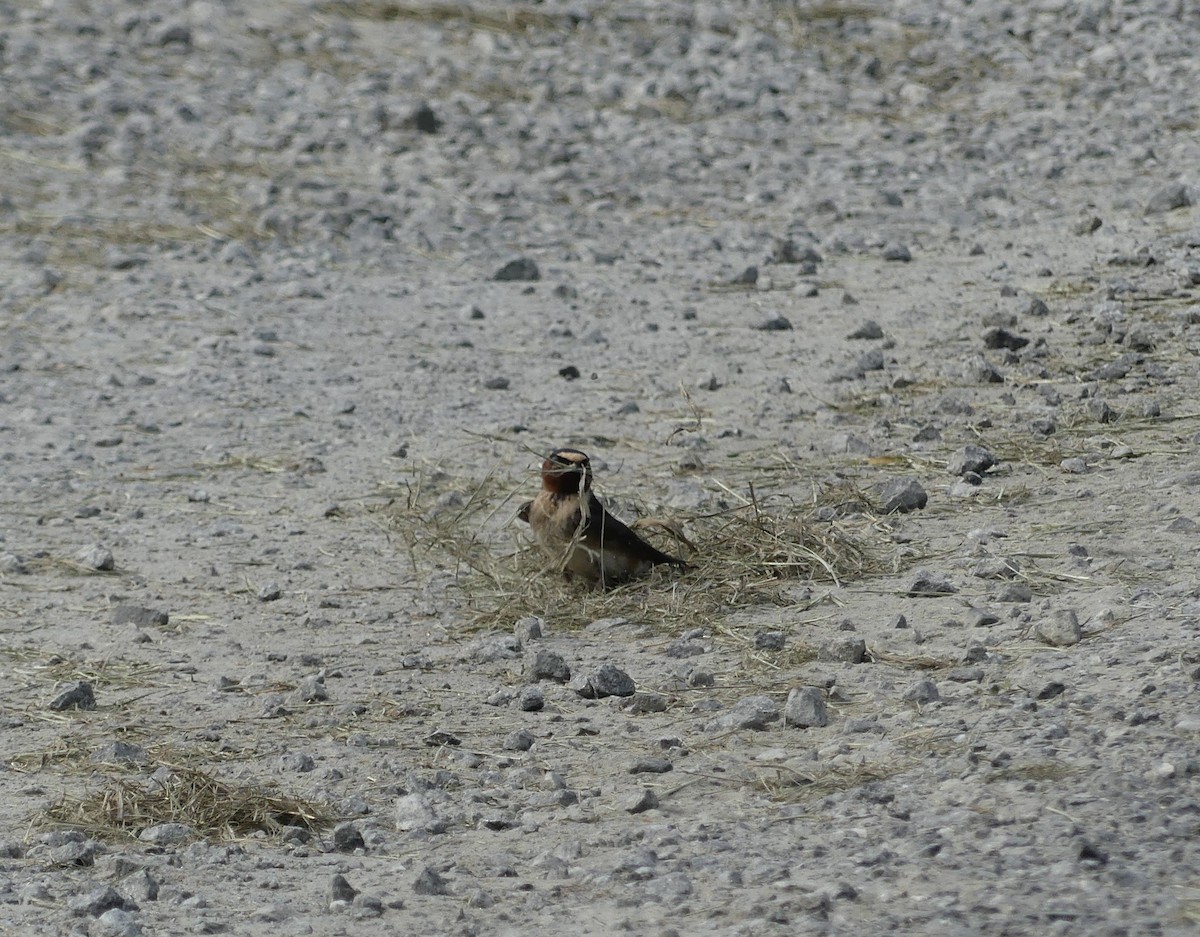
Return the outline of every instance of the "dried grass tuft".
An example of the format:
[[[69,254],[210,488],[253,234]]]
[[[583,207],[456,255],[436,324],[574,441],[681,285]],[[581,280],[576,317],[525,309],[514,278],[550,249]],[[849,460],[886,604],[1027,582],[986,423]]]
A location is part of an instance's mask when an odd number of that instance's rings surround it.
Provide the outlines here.
[[[648,578],[605,590],[566,580],[531,544],[526,527],[516,520],[517,506],[530,492],[527,486],[504,487],[491,475],[469,488],[448,479],[418,478],[395,495],[387,510],[390,524],[406,543],[414,571],[451,567],[475,628],[508,628],[521,617],[538,616],[561,628],[579,627],[599,619],[624,618],[645,622],[672,633],[695,627],[711,628],[734,611],[765,605],[797,605],[797,586],[810,582],[840,583],[885,571],[872,520],[860,496],[835,491],[833,510],[814,499],[806,504],[778,494],[763,498],[751,488],[742,496],[730,484],[716,483],[721,497],[740,499],[743,503],[712,512],[643,520],[639,532],[659,548],[684,558],[692,565],[685,571],[656,569]]]
[[[166,771],[160,768],[151,778],[111,777],[101,788],[76,799],[66,796],[45,810],[40,820],[42,825],[80,829],[94,836],[112,838],[127,836],[136,838],[143,829],[166,822],[187,824],[199,837],[217,840],[235,839],[256,834],[279,835],[287,826],[314,830],[330,825],[335,818],[326,807],[294,795],[277,793],[255,785],[239,785],[223,782],[199,768],[172,766]]]
[[[912,768],[917,762],[908,758],[897,758],[893,760],[817,767],[804,771],[785,765],[777,765],[763,771],[757,779],[756,786],[775,801],[796,803],[815,800],[876,781],[887,779]]]

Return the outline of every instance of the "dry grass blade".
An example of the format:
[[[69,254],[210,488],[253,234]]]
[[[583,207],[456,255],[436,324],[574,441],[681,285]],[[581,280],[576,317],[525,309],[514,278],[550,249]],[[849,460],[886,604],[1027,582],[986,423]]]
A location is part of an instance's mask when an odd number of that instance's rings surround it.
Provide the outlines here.
[[[293,795],[279,794],[257,786],[228,784],[197,768],[171,767],[165,778],[136,779],[112,778],[103,787],[80,798],[64,798],[44,811],[42,824],[80,829],[99,837],[137,836],[144,829],[164,822],[182,823],[192,828],[198,836],[211,839],[232,839],[260,833],[276,835],[286,827],[317,829],[328,825],[335,819],[325,807]]]

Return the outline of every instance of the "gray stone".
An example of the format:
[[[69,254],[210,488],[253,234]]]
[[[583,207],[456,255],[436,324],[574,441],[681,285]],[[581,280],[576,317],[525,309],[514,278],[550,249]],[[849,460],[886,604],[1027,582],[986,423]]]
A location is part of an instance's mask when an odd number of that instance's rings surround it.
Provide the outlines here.
[[[1192,202],[1186,185],[1182,182],[1176,181],[1167,184],[1155,191],[1146,204],[1145,213],[1150,214],[1163,213],[1190,206]]]
[[[881,513],[885,514],[898,513],[907,513],[924,508],[929,500],[924,488],[915,477],[891,479],[877,486],[876,497]]]
[[[619,707],[624,711],[634,715],[640,715],[649,713],[664,712],[668,709],[668,697],[658,693],[636,692],[632,696],[624,698],[620,701]]]
[[[635,815],[657,808],[660,804],[659,796],[651,789],[646,788],[629,795],[625,800],[624,805],[625,812]]]
[[[514,626],[514,636],[523,645],[542,638],[544,634],[544,622],[540,617],[528,616],[518,620]]]
[[[329,902],[343,902],[348,903],[353,901],[358,892],[347,880],[342,874],[334,874],[331,879],[329,893]]]
[[[783,714],[785,725],[803,728],[825,726],[829,724],[829,714],[823,693],[816,687],[807,686],[794,688],[789,691]]]
[[[507,735],[504,740],[503,745],[504,750],[522,752],[530,750],[536,742],[536,738],[532,733],[525,729],[519,729]]]
[[[97,917],[110,909],[137,910],[136,904],[130,902],[114,888],[108,885],[94,888],[86,893],[75,897],[68,902],[68,907],[75,916],[86,916]]]
[[[339,852],[353,852],[359,849],[365,849],[366,844],[361,832],[353,822],[343,822],[335,827],[332,838],[334,849]]]
[[[283,594],[282,587],[276,582],[272,581],[265,584],[260,588],[257,594],[258,601],[267,602],[275,601],[281,598]]]
[[[854,331],[847,335],[847,339],[854,340],[876,340],[884,338],[884,331],[875,320],[868,319]]]
[[[957,593],[958,589],[946,574],[935,573],[922,569],[914,571],[914,575],[906,594],[911,597],[933,597]]]
[[[138,837],[139,841],[160,845],[176,845],[191,839],[195,834],[194,828],[186,824],[173,822],[165,822],[148,827],[142,830]]]
[[[1048,644],[1060,647],[1068,647],[1079,643],[1082,637],[1082,631],[1077,614],[1073,609],[1057,609],[1049,618],[1038,621],[1035,627],[1036,632],[1039,638]]]
[[[726,711],[720,714],[709,726],[711,731],[749,729],[762,730],[779,718],[779,707],[770,697],[759,695],[741,698]]]
[[[996,460],[991,452],[985,448],[974,445],[967,445],[953,453],[947,464],[947,470],[951,475],[962,476],[969,473],[981,475],[996,464]]]
[[[90,937],[139,937],[144,932],[136,915],[129,910],[115,907],[102,913],[88,930]]]
[[[14,553],[0,553],[0,574],[5,575],[23,575],[28,573],[28,568],[24,560],[19,556]]]
[[[329,695],[325,685],[325,679],[323,674],[305,676],[300,682],[295,692],[298,699],[306,703],[321,702],[329,699]]]
[[[414,892],[419,895],[434,896],[445,896],[451,894],[450,884],[438,871],[430,866],[425,866],[415,879],[412,886]]]
[[[910,250],[904,244],[896,242],[890,242],[884,247],[882,255],[884,260],[896,262],[907,262],[911,261],[912,257]]]
[[[974,355],[967,358],[962,365],[962,374],[965,379],[975,383],[984,384],[1004,383],[1004,377],[998,368],[981,355]]]
[[[354,897],[352,904],[355,918],[361,920],[374,919],[382,916],[384,911],[383,901],[378,897],[373,895],[359,894]]]
[[[444,832],[444,823],[436,812],[428,799],[421,793],[411,792],[397,798],[394,813],[396,829],[401,832],[407,832],[421,828],[427,832]]]
[[[521,257],[509,261],[496,271],[492,278],[496,281],[522,282],[527,281],[540,281],[540,271],[536,262],[527,257]]]
[[[935,683],[927,678],[913,683],[903,693],[903,700],[920,704],[932,702],[940,699],[940,694]]]
[[[545,679],[561,683],[567,683],[571,677],[571,670],[562,655],[544,648],[539,648],[527,662],[526,667],[526,679],[534,682]]]
[[[545,708],[545,698],[541,688],[534,686],[528,686],[523,688],[518,695],[517,700],[517,704],[519,709],[524,712],[538,712]]]
[[[865,641],[861,638],[839,637],[822,644],[817,650],[817,659],[821,661],[854,664],[862,663],[867,657]]]
[[[84,710],[93,710],[97,707],[93,688],[90,682],[84,680],[65,685],[46,706],[52,711],[62,711],[73,708]]]
[[[505,635],[498,637],[482,638],[470,648],[470,657],[478,663],[490,663],[502,660],[518,658],[522,653],[521,643],[514,635]]]
[[[631,696],[636,690],[636,685],[630,676],[612,663],[604,663],[593,672],[575,677],[568,686],[583,698],[596,699],[611,696]]]
[[[995,600],[1000,602],[1021,603],[1032,601],[1032,590],[1030,586],[1023,582],[1011,582],[1006,585],[995,594]]]
[[[115,560],[111,550],[101,545],[97,544],[82,548],[75,556],[76,561],[82,566],[99,571],[112,571],[115,567]]]

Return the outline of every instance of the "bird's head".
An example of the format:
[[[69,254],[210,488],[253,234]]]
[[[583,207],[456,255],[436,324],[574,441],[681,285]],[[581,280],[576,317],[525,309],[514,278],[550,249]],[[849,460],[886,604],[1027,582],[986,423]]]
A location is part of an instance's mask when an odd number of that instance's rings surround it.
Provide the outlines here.
[[[572,494],[590,490],[592,476],[589,456],[580,451],[570,448],[559,448],[550,453],[542,465],[542,480],[544,489],[560,494]]]

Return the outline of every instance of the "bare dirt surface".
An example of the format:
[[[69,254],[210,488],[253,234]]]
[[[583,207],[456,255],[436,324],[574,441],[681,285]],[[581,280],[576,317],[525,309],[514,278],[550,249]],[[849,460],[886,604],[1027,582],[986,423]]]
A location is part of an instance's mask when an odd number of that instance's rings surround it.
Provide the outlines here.
[[[1200,16],[1188,2],[547,3],[515,4],[112,2],[0,5],[0,712],[0,931],[15,934],[1185,934],[1200,922],[1200,540],[1200,218],[1197,201]],[[600,595],[537,567],[515,510],[536,491],[540,454],[562,444],[592,454],[598,491],[622,518],[664,518],[692,542],[694,568]]]

